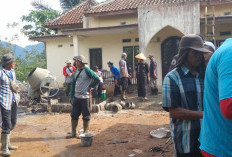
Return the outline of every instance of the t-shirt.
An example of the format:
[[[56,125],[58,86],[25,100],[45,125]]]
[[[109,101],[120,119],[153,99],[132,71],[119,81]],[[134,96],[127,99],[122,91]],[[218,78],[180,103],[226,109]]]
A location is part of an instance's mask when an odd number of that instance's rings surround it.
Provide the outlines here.
[[[120,74],[120,78],[127,77],[129,77],[127,66],[127,62],[123,59],[122,58],[119,62]]]
[[[220,48],[214,53],[209,62],[206,71],[204,93],[204,110],[202,126],[200,137],[199,139],[200,143],[200,149],[201,149],[213,155],[220,157],[232,157],[232,120],[229,120],[224,117],[221,112],[219,103],[220,101],[228,98],[232,98],[232,42],[232,38],[226,40]]]

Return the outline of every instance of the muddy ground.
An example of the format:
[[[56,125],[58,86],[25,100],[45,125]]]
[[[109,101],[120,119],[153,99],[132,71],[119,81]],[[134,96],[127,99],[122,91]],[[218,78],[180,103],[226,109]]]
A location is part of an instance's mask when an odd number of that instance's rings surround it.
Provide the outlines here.
[[[136,109],[132,110],[123,110],[115,114],[108,111],[102,111],[96,114],[92,114],[92,118],[90,126],[90,132],[94,134],[93,143],[91,147],[81,147],[81,139],[65,139],[66,133],[70,131],[70,115],[62,113],[57,114],[53,113],[52,114],[34,115],[19,117],[17,125],[12,134],[12,144],[18,145],[19,149],[15,151],[11,151],[12,156],[19,157],[126,157],[134,153],[136,157],[148,157],[152,156],[161,157],[159,156],[171,157],[173,153],[173,145],[171,140],[167,142],[168,138],[160,139],[150,137],[150,131],[161,127],[165,127],[169,128],[169,121],[168,114],[164,112],[161,106],[161,95],[149,97],[149,101],[143,102],[138,101],[135,94],[131,94],[129,99],[136,104]],[[82,121],[80,118],[79,123],[78,130],[82,129]]]

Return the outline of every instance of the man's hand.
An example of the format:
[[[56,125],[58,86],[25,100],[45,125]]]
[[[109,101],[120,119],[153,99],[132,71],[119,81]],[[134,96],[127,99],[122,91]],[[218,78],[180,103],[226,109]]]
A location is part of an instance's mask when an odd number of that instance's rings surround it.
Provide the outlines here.
[[[117,80],[114,80],[114,84],[117,85]]]
[[[148,79],[148,84],[150,81],[150,77],[148,77],[147,81]]]
[[[70,73],[67,75],[71,76],[74,74]]]
[[[71,104],[72,106],[74,102],[74,98],[70,98],[69,100]]]

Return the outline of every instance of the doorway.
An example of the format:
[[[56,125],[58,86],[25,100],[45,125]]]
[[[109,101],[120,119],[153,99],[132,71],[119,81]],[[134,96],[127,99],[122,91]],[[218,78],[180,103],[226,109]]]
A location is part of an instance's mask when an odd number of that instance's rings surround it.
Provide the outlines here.
[[[131,71],[132,75],[133,77],[134,75],[134,68],[135,66],[138,62],[137,58],[136,60],[135,57],[138,53],[139,55],[139,46],[127,46],[123,47],[123,52],[127,53],[127,59],[129,66],[129,70]]]
[[[171,64],[172,58],[178,53],[178,49],[180,41],[181,38],[177,36],[172,36],[170,37],[169,37],[162,42],[161,47],[162,66],[162,79],[164,79],[164,78],[169,71],[169,68]]]

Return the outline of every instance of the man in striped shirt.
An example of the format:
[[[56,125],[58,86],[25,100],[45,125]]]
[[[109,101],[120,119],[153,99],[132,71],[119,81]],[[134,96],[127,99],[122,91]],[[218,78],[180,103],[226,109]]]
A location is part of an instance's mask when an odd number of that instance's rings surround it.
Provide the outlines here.
[[[19,101],[19,94],[13,92],[12,89],[10,79],[15,82],[16,78],[14,70],[13,71],[15,64],[15,59],[12,54],[5,54],[2,59],[0,71],[0,102],[2,121],[2,129],[1,138],[2,146],[3,156],[10,156],[10,151],[8,150],[13,150],[17,149],[17,146],[12,146],[10,143],[10,134],[14,127],[15,127],[17,119],[17,105]]]
[[[204,76],[205,68],[204,64],[203,53],[209,53],[211,52],[203,47],[203,40],[198,36],[193,34],[189,34],[182,37],[179,47],[178,61],[175,69],[168,73],[164,79],[163,84],[163,108],[170,113],[170,124],[175,151],[175,156],[180,157],[201,157],[198,140],[200,132],[201,126],[201,121],[203,114],[203,96]]]

